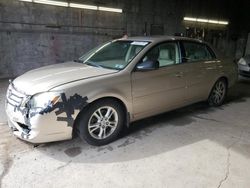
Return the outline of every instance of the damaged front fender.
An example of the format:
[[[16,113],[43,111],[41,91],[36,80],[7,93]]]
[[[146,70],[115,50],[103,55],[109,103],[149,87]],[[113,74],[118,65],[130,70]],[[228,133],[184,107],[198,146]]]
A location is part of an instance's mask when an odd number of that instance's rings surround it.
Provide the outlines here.
[[[50,113],[54,113],[56,117],[56,121],[63,121],[68,123],[66,124],[70,127],[72,127],[74,122],[74,115],[76,110],[80,111],[88,104],[87,102],[88,98],[86,97],[87,96],[83,97],[76,93],[73,96],[67,97],[65,93],[61,93],[60,96],[56,102],[51,100],[47,102],[47,104],[45,108],[37,107],[34,108],[30,107],[29,112],[29,118],[31,118],[37,115],[37,114],[44,115]]]
[[[35,143],[50,142],[50,141],[63,140],[72,138],[72,134],[73,126],[75,119],[77,115],[84,107],[88,105],[88,99],[85,95],[84,97],[76,93],[71,95],[64,93],[60,93],[60,96],[56,102],[52,102],[49,98],[46,99],[37,97],[36,100],[40,100],[39,103],[46,103],[43,108],[37,106],[33,106],[28,102],[24,107],[20,105],[10,105],[7,101],[6,110],[9,116],[9,124],[12,129],[13,133],[18,137],[24,140]]]

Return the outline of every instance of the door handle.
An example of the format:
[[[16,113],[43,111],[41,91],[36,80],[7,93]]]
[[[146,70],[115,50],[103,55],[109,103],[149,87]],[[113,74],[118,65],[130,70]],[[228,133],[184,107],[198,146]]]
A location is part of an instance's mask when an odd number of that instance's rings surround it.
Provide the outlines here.
[[[183,72],[177,72],[176,74],[175,72],[175,77],[181,78],[182,76],[183,78]]]

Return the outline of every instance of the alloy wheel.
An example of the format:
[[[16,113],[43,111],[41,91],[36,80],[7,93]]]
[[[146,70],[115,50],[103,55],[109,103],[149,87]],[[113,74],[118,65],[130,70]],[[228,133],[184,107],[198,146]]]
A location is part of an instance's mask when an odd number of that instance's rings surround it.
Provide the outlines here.
[[[88,124],[88,131],[91,136],[96,139],[100,140],[108,138],[116,129],[118,124],[118,112],[113,108],[109,106],[106,106],[98,108],[94,113],[93,113],[89,119]]]
[[[220,105],[223,101],[225,97],[227,87],[226,89],[226,85],[224,81],[223,80],[219,80],[215,85],[212,91],[210,98],[210,102],[211,102],[215,105]]]

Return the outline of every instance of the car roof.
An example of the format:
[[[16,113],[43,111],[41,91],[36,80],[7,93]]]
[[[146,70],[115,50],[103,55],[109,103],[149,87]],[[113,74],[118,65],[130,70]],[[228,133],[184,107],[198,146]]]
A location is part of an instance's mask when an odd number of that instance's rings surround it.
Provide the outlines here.
[[[183,40],[188,41],[202,43],[206,43],[202,41],[202,40],[185,37],[173,36],[139,36],[137,37],[129,37],[125,39],[123,38],[119,40],[131,40],[140,41],[157,42],[166,41]]]

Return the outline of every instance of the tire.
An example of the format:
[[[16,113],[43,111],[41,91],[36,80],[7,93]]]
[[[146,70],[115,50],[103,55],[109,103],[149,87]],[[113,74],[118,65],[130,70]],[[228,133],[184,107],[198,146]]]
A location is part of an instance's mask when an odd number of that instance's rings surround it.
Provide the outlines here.
[[[92,104],[84,111],[81,113],[78,125],[77,126],[78,131],[77,131],[80,138],[90,144],[97,146],[106,145],[112,142],[117,139],[123,127],[125,114],[123,109],[121,105],[117,101],[110,99],[103,99]]]
[[[227,93],[227,83],[225,79],[222,78],[218,80],[214,85],[210,93],[208,100],[208,104],[211,106],[216,107],[220,106],[224,103]]]

